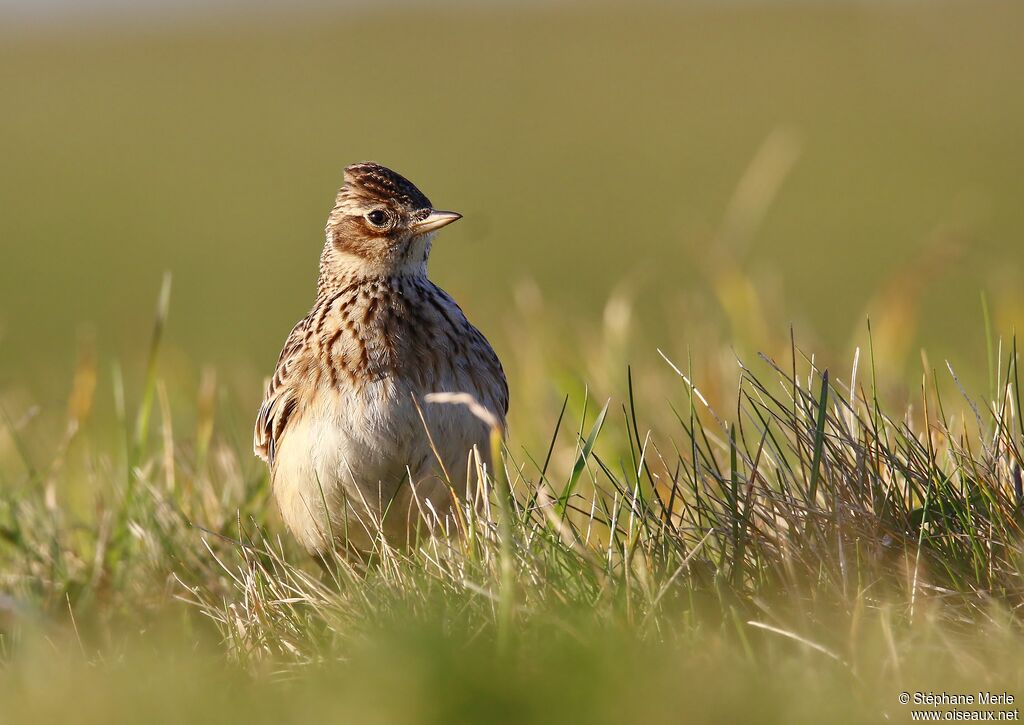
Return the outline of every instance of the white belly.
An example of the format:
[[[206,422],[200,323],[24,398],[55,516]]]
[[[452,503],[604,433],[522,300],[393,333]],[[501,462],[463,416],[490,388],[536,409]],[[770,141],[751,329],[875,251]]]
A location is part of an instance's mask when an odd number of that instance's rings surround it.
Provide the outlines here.
[[[368,551],[383,530],[391,544],[403,544],[406,536],[422,521],[422,510],[443,519],[451,513],[452,489],[460,496],[475,489],[475,481],[469,481],[467,461],[475,444],[487,458],[487,434],[484,426],[463,407],[423,403],[421,391],[416,396],[431,433],[427,435],[409,389],[388,379],[365,386],[359,394],[319,393],[308,408],[298,411],[280,440],[272,475],[273,489],[286,525],[310,552],[330,549],[332,540]],[[433,438],[453,486],[447,484],[430,443]]]

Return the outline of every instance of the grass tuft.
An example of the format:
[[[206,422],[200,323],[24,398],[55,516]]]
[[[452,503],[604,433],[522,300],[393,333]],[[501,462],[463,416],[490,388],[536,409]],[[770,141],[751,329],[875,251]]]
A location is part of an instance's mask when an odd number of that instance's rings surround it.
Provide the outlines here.
[[[563,400],[542,458],[504,446],[495,420],[493,470],[477,455],[478,474],[487,482],[482,502],[462,502],[452,521],[425,510],[424,537],[410,547],[383,540],[379,522],[365,522],[377,541],[369,561],[339,556],[320,569],[279,533],[264,472],[249,461],[240,435],[220,430],[213,373],[201,378],[194,437],[181,438],[174,423],[174,401],[155,361],[167,303],[163,293],[126,476],[117,475],[116,457],[87,448],[84,459],[65,441],[50,465],[29,465],[27,436],[5,415],[23,470],[0,494],[2,586],[0,641],[6,667],[17,672],[41,645],[65,637],[91,669],[156,648],[180,652],[198,647],[252,684],[308,682],[339,670],[370,685],[373,675],[361,671],[391,657],[418,657],[420,637],[441,637],[452,657],[495,658],[510,676],[532,684],[556,673],[536,658],[564,647],[577,667],[592,657],[614,661],[619,647],[629,652],[643,677],[659,679],[657,667],[690,668],[821,671],[837,692],[851,689],[867,716],[895,713],[891,679],[927,672],[939,682],[969,681],[995,687],[1020,683],[1024,667],[1011,650],[1021,644],[1021,420],[1016,341],[1000,366],[993,400],[969,399],[949,364],[950,384],[962,394],[963,413],[955,415],[934,372],[923,377],[919,404],[890,409],[880,399],[873,356],[870,391],[856,383],[860,352],[855,353],[850,384],[833,377],[793,344],[785,365],[764,354],[753,367],[740,363],[733,414],[725,414],[665,355],[676,392],[690,407],[657,428],[645,426],[632,370],[626,370],[622,423],[609,416],[611,398],[588,425],[587,392],[574,436],[566,433],[571,400]],[[85,354],[72,391],[69,430],[77,431],[89,408],[91,355]],[[595,672],[589,695],[598,703],[616,678]],[[430,719],[397,703],[380,711],[413,723]],[[775,701],[779,717],[800,719],[797,703]],[[417,659],[418,686],[427,687],[435,670]],[[435,396],[427,404],[475,404],[464,396]],[[370,691],[352,690],[353,703],[370,708]],[[153,402],[159,403],[160,433],[149,430]],[[84,486],[95,495],[89,504],[70,495]],[[128,441],[127,415],[118,415]]]

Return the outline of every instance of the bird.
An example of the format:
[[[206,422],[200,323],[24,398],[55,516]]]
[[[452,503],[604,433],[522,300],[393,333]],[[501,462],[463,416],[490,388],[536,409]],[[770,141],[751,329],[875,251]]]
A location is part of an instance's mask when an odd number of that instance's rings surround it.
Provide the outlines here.
[[[479,490],[479,471],[491,469],[490,440],[494,428],[504,435],[510,392],[501,362],[487,339],[468,319],[454,299],[428,278],[428,260],[436,231],[462,218],[459,213],[435,209],[429,199],[407,178],[373,161],[346,166],[343,182],[327,220],[314,305],[289,333],[257,414],[253,451],[268,464],[272,491],[287,529],[311,555],[322,557],[332,551],[365,554],[377,547],[381,538],[394,547],[410,544],[424,531],[450,529],[459,500],[474,500]],[[491,416],[474,414],[471,406],[431,404],[431,394],[461,394]]]

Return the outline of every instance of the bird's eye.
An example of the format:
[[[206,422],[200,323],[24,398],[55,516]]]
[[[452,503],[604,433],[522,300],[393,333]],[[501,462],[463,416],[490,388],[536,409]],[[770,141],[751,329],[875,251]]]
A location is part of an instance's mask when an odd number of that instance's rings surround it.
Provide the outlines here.
[[[366,215],[367,220],[373,225],[377,227],[382,227],[386,225],[389,218],[387,213],[382,210],[378,209],[370,212]]]

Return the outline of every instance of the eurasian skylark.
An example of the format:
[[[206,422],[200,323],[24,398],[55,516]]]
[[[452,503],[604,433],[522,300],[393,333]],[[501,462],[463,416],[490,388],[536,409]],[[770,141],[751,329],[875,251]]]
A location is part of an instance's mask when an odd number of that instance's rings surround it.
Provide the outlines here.
[[[427,264],[434,232],[462,217],[458,213],[435,210],[425,195],[404,177],[374,162],[348,166],[328,220],[315,302],[311,312],[293,328],[284,346],[256,420],[254,452],[269,463],[273,490],[287,527],[308,551],[319,554],[344,544],[365,552],[381,530],[390,543],[404,543],[425,512],[442,519],[451,511],[452,491],[472,495],[477,484],[470,451],[476,447],[485,465],[489,465],[489,428],[465,406],[429,404],[423,400],[431,392],[468,392],[504,426],[509,391],[501,364],[487,340],[468,320],[452,298],[428,279]]]

